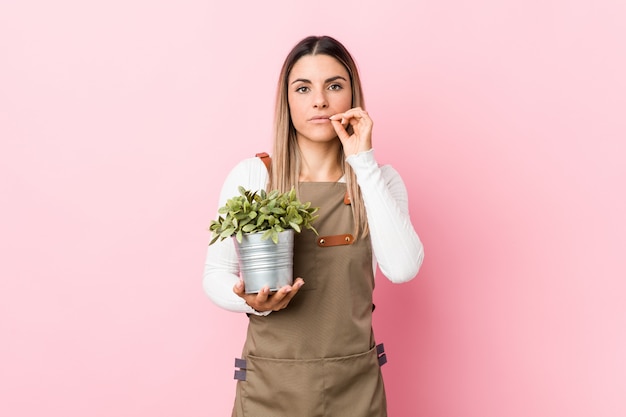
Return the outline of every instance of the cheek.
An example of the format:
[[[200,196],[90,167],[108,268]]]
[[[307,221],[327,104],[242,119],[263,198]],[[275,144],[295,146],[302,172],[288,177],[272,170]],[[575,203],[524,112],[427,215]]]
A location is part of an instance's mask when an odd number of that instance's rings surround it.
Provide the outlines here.
[[[338,104],[342,111],[346,111],[352,108],[352,95],[350,91],[348,89],[347,94],[343,95],[342,95],[341,99]]]
[[[303,116],[303,105],[301,101],[297,100],[293,100],[289,99],[288,102],[289,106],[289,110],[292,121],[294,124],[298,123]]]

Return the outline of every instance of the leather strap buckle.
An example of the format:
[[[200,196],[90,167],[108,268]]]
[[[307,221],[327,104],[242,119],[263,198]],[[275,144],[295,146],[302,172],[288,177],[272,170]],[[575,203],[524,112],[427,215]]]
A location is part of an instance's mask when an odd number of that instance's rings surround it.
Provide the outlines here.
[[[353,235],[349,234],[342,234],[340,235],[322,236],[317,238],[317,243],[319,247],[328,247],[344,245],[351,245],[354,241]]]

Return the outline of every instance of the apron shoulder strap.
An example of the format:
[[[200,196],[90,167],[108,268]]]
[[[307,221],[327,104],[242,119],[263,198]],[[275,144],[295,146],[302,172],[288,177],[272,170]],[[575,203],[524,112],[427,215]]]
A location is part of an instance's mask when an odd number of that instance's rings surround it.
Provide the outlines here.
[[[254,156],[261,158],[262,161],[265,165],[269,173],[270,170],[271,160],[271,159],[268,153],[264,152],[260,152],[262,153],[258,153]]]

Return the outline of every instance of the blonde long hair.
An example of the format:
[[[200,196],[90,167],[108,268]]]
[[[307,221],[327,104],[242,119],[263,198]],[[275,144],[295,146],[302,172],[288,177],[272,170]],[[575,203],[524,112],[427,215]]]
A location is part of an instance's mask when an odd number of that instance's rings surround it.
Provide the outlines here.
[[[349,74],[352,88],[352,107],[365,107],[361,83],[356,64],[349,52],[341,43],[329,36],[310,36],[297,43],[286,58],[281,70],[277,89],[274,126],[274,145],[268,190],[278,189],[284,192],[298,186],[301,158],[296,139],[296,132],[291,119],[288,101],[288,79],[290,72],[297,61],[302,57],[308,55],[327,55],[333,57],[345,67]],[[349,164],[345,162],[345,155],[341,146],[339,158],[346,180],[347,187],[350,198],[355,227],[354,234],[356,238],[367,236],[369,231],[365,209],[355,174]]]

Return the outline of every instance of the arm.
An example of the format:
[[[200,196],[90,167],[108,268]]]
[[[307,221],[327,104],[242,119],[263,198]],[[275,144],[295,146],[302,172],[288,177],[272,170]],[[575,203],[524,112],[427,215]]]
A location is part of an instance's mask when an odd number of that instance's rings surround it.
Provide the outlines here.
[[[212,301],[218,306],[231,311],[255,314],[269,314],[269,312],[259,313],[252,308],[239,296],[233,292],[234,286],[239,283],[239,272],[238,259],[234,243],[231,238],[216,242],[208,248],[205,263],[203,281],[204,290]],[[249,158],[239,163],[228,175],[221,189],[219,200],[219,207],[223,206],[228,199],[238,194],[238,186],[242,186],[248,189],[255,190],[265,188],[267,180],[267,171],[260,158]]]
[[[379,167],[374,157],[374,151],[370,150],[351,155],[346,159],[355,172],[367,213],[374,255],[383,274],[392,282],[399,283],[408,281],[415,277],[423,261],[424,253],[423,245],[413,227],[408,210],[408,197],[406,188],[399,174],[390,166]]]
[[[258,294],[246,294],[244,284],[239,275],[238,255],[232,238],[217,241],[208,248],[205,264],[203,283],[205,291],[215,304],[227,310],[258,315],[268,315],[270,312],[286,308],[291,300],[297,293],[304,283],[301,277],[295,278],[293,285],[286,285],[275,292],[270,292],[269,287],[264,287]],[[247,189],[256,191],[265,188],[267,180],[267,170],[260,158],[251,158],[245,160],[235,167],[228,176],[222,188],[219,201],[220,207],[224,205],[228,199],[238,194],[238,187],[242,186]]]
[[[372,131],[373,123],[367,112],[360,107],[356,107],[345,112],[334,115],[329,118],[342,144],[347,161],[354,169],[366,209],[372,242],[373,253],[383,274],[392,282],[397,283],[409,281],[418,273],[424,255],[423,246],[412,225],[408,211],[408,201],[406,189],[398,173],[389,166],[379,168],[374,157],[372,147]],[[353,131],[349,134],[343,123],[349,124]]]

